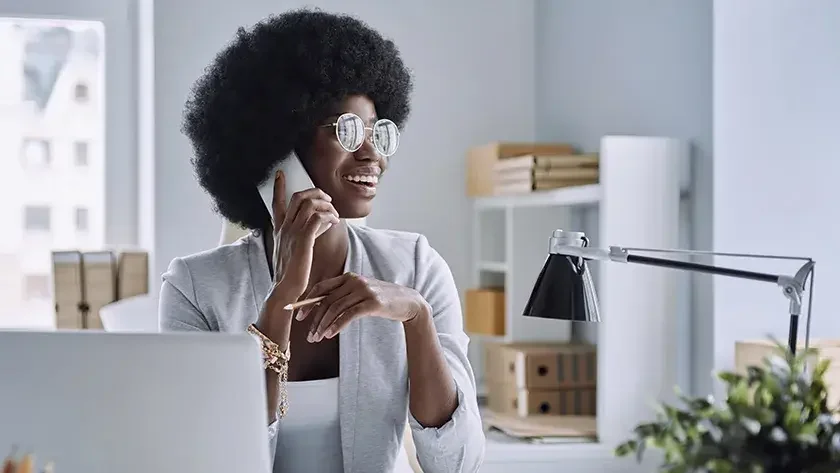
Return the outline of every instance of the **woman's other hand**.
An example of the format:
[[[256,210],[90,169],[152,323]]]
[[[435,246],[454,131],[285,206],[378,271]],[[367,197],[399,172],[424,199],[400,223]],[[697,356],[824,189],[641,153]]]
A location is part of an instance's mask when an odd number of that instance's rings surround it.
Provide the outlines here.
[[[309,336],[309,342],[317,342],[325,338],[332,338],[342,331],[352,321],[364,316],[376,316],[400,322],[409,322],[422,314],[430,314],[431,310],[421,295],[413,289],[388,282],[368,278],[352,273],[346,273],[341,276],[323,281],[313,286],[306,298],[326,296],[319,304],[303,308],[297,314],[297,320],[311,319]]]

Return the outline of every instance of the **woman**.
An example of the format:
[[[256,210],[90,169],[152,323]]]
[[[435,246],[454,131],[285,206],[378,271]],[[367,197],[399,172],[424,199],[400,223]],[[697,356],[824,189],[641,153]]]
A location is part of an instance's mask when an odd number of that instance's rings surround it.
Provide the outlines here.
[[[248,30],[242,29],[199,79],[186,106],[184,130],[193,143],[196,175],[224,218],[253,232],[235,243],[173,261],[163,279],[160,307],[162,330],[251,331],[263,349],[275,472],[334,471],[368,473],[393,471],[407,417],[424,473],[477,472],[483,456],[484,441],[458,295],[448,266],[422,235],[349,225],[344,220],[369,215],[379,182],[396,148],[399,126],[405,122],[410,108],[411,79],[395,45],[355,18],[302,9],[267,19]],[[295,151],[316,187],[298,193],[286,204],[283,173],[269,174],[272,167]],[[268,180],[274,180],[273,221],[255,187]],[[288,303],[324,295],[322,302],[294,311],[283,309]]]

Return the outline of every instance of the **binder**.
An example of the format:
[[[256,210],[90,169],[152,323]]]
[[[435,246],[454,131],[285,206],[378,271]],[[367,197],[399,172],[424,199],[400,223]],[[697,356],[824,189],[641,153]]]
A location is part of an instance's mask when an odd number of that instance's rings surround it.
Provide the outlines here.
[[[103,325],[99,313],[102,307],[121,299],[149,293],[148,268],[148,253],[140,250],[124,251],[117,257],[113,251],[99,251],[83,252],[74,251],[56,251],[52,252],[53,266],[54,294],[56,317],[56,328],[75,330],[86,329],[103,330]]]
[[[104,306],[117,300],[116,265],[114,254],[109,251],[97,251],[82,253],[82,262],[83,284],[82,300],[88,310],[82,328],[89,329],[102,330],[103,326],[98,311]]]
[[[121,300],[130,297],[149,293],[148,266],[148,253],[141,251],[122,251],[119,256],[117,272],[117,300]]]
[[[54,297],[56,316],[56,329],[81,329],[86,324],[84,307],[82,305],[84,287],[82,265],[82,254],[78,251],[52,251]]]

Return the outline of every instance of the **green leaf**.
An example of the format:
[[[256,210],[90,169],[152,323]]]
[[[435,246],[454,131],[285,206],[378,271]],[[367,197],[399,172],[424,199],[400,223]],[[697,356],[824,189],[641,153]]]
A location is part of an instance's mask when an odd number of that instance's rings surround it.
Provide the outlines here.
[[[631,440],[617,446],[614,451],[614,454],[619,457],[624,457],[630,454],[635,452],[637,448],[637,441]]]
[[[819,361],[815,367],[813,373],[813,378],[821,380],[825,377],[824,376],[831,364],[831,360],[826,358]]]
[[[616,456],[635,455],[640,461],[648,447],[662,452],[664,460],[659,469],[659,473],[773,473],[777,471],[800,471],[810,473],[839,473],[823,467],[828,464],[840,464],[840,431],[839,412],[828,407],[825,377],[829,364],[824,360],[807,365],[814,355],[803,350],[794,356],[788,352],[786,346],[777,342],[777,352],[763,360],[760,366],[747,366],[745,374],[723,372],[717,375],[726,385],[726,398],[720,403],[711,398],[691,398],[677,391],[680,402],[678,406],[666,404],[655,406],[658,413],[656,422],[642,423],[634,431],[636,437],[615,448]]]
[[[744,417],[740,419],[741,425],[752,435],[756,435],[760,432],[761,428],[761,422],[755,419]]]
[[[733,372],[722,372],[718,374],[718,378],[722,381],[728,385],[735,385],[744,380],[744,376]]]

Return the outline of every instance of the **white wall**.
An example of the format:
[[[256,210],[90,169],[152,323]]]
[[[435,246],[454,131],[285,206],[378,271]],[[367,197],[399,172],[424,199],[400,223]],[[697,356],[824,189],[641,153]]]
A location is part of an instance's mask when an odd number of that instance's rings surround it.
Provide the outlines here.
[[[622,0],[536,0],[536,85],[536,139],[571,142],[587,151],[597,151],[602,136],[609,134],[633,134],[677,137],[692,142],[693,167],[692,200],[681,208],[685,222],[693,222],[692,228],[684,228],[680,245],[708,251],[712,246],[712,7],[709,1],[648,0],[643,2]],[[682,390],[706,394],[711,392],[712,346],[712,297],[710,276],[674,274],[685,282],[678,314],[681,330],[690,333],[691,347],[680,347],[680,365],[690,364],[692,373],[681,373],[680,382]],[[623,245],[622,241],[599,241],[598,245]],[[689,296],[687,284],[689,278],[694,282]]]
[[[371,226],[424,232],[452,267],[457,282],[467,285],[471,213],[463,190],[465,149],[472,145],[493,139],[533,139],[534,122],[534,64],[533,33],[534,13],[532,1],[495,0],[491,6],[480,0],[449,2],[442,0],[415,2],[333,0],[317,2],[325,10],[353,13],[396,41],[407,63],[415,71],[416,89],[413,111],[403,135],[403,141],[379,193],[373,215],[367,220]],[[270,13],[298,6],[298,2],[258,0],[183,0],[156,2],[154,14],[155,64],[155,218],[156,272],[164,271],[172,258],[214,246],[220,234],[219,219],[210,211],[210,200],[195,183],[189,162],[190,146],[180,131],[181,112],[189,87],[238,26],[251,24]]]
[[[840,317],[836,316],[840,301],[840,256],[835,243],[840,232],[840,185],[840,86],[840,2],[833,0],[719,0],[714,3],[714,239],[715,249],[813,256],[817,261],[812,335],[819,337],[840,337]],[[785,342],[787,331],[786,302],[778,288],[765,284],[718,278],[714,280],[715,302],[715,368],[731,368],[735,340],[760,337],[770,332]],[[748,265],[762,270],[793,272],[798,267],[784,262]]]

